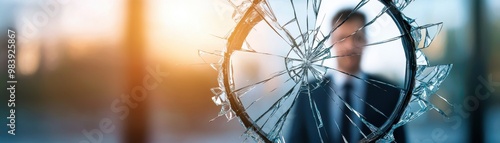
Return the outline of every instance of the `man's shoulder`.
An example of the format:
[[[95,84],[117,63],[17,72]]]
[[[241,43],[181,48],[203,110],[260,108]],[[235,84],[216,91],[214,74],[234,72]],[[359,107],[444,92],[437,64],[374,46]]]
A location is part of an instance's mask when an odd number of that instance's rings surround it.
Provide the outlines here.
[[[389,90],[392,92],[399,92],[399,90],[396,85],[392,82],[388,80],[387,79],[380,76],[370,74],[366,74],[366,79],[369,86],[368,87],[370,88],[382,90],[380,89],[385,89],[381,91],[388,90]]]

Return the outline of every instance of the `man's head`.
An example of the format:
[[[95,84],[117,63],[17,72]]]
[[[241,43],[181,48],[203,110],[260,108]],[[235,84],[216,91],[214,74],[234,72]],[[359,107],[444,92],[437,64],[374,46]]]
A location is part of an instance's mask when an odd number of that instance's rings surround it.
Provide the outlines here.
[[[357,33],[349,37],[353,33],[364,25],[366,21],[365,15],[357,11],[353,12],[353,9],[346,9],[338,12],[334,17],[332,21],[332,28],[334,28],[341,24],[344,19],[348,18],[344,23],[333,32],[331,37],[332,43],[338,42],[334,46],[333,50],[335,51],[336,56],[342,56],[337,58],[338,64],[338,69],[342,71],[354,74],[360,70],[361,55],[366,41],[365,31],[363,30],[358,31]]]

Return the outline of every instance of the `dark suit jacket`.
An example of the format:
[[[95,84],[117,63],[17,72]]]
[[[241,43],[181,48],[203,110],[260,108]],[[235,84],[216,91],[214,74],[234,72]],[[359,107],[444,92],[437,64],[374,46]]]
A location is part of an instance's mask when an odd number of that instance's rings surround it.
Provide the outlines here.
[[[331,117],[332,111],[329,111],[329,104],[333,104],[330,97],[326,95],[334,96],[328,85],[323,85],[311,92],[311,99],[315,101],[322,118],[324,126],[320,129],[321,137],[318,132],[317,126],[313,116],[313,113],[310,108],[310,104],[308,95],[303,93],[299,94],[298,100],[294,106],[295,117],[292,122],[292,126],[290,134],[285,135],[288,143],[321,143],[321,138],[322,138],[325,143],[343,141],[339,139],[334,139],[332,133],[332,127],[336,127],[334,123],[329,122]],[[387,116],[390,116],[398,100],[399,90],[389,86],[374,82],[370,82],[377,85],[378,87],[373,86],[366,83],[365,99],[364,100],[383,113]],[[369,122],[378,127],[379,127],[386,122],[387,118],[378,113],[369,106],[365,105],[363,114]],[[398,128],[393,132],[397,143],[402,143],[406,142],[406,138],[404,126]],[[367,135],[371,132],[364,124],[361,130]],[[367,78],[382,81],[381,79],[367,74]],[[387,90],[387,92],[380,89],[381,88]],[[331,79],[330,82],[334,82]]]

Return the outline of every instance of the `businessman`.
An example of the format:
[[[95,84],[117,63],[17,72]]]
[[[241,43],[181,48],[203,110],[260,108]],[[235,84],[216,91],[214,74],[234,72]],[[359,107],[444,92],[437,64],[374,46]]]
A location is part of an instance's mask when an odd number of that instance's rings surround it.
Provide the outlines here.
[[[363,13],[355,11],[351,9],[346,9],[340,11],[334,15],[331,26],[334,27],[340,26],[333,32],[330,40],[333,42],[339,41],[334,45],[332,53],[340,57],[337,58],[337,69],[342,72],[334,71],[327,75],[323,85],[309,93],[300,93],[296,103],[293,108],[295,115],[292,119],[292,127],[287,137],[286,141],[290,143],[301,143],[358,142],[363,138],[363,134],[368,135],[372,132],[353,111],[359,112],[364,119],[376,127],[380,127],[387,121],[399,99],[399,90],[393,87],[375,82],[368,82],[359,79],[383,81],[385,80],[363,72],[360,69],[362,54],[364,47],[367,43],[365,30],[361,30],[351,36],[350,35],[361,27],[366,23],[366,17]],[[406,142],[405,130],[404,126],[395,130],[394,135],[396,142],[401,143]],[[341,25],[339,24],[349,15],[348,19]],[[358,78],[341,73],[344,72],[354,75]]]

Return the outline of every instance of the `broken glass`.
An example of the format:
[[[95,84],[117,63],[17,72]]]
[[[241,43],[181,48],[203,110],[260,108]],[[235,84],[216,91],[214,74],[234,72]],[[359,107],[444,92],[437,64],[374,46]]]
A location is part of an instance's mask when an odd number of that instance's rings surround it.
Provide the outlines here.
[[[449,73],[453,65],[430,65],[421,49],[427,48],[442,28],[442,23],[419,25],[401,12],[412,0],[384,0],[376,1],[364,0],[353,2],[348,2],[321,0],[300,0],[278,1],[256,0],[227,0],[227,4],[235,8],[231,18],[237,23],[228,36],[223,38],[227,41],[227,46],[220,51],[199,51],[200,57],[218,72],[218,86],[211,89],[213,95],[212,99],[215,104],[222,107],[217,117],[225,116],[229,120],[237,118],[247,130],[243,135],[258,142],[290,142],[295,137],[304,135],[313,136],[321,142],[343,141],[348,142],[367,142],[373,141],[384,142],[397,141],[395,131],[429,110],[434,110],[446,116],[444,112],[429,101],[433,95],[452,106],[447,100],[436,93],[439,86]],[[365,13],[365,24],[358,25],[343,35],[335,34],[340,33],[352,24],[352,15],[358,11]],[[359,39],[361,33],[366,39],[361,43],[362,50],[355,52],[344,52],[343,44]],[[351,12],[336,19],[332,18],[335,10],[350,4]],[[349,71],[344,69],[346,61],[353,65],[359,66],[360,70]],[[346,90],[341,79],[352,82],[355,86],[354,90]],[[353,57],[358,57],[359,63],[352,64]],[[345,131],[343,126],[352,126],[351,130]],[[298,131],[302,134],[293,134]]]

